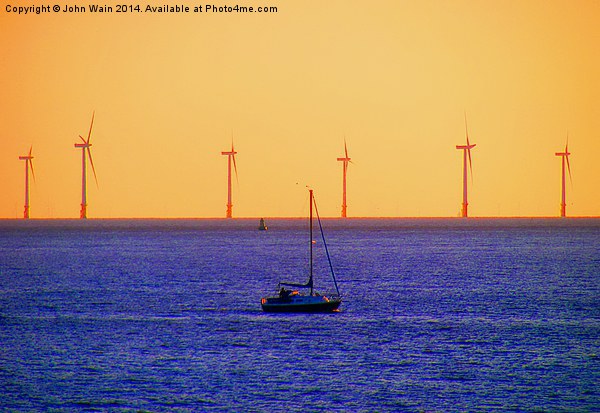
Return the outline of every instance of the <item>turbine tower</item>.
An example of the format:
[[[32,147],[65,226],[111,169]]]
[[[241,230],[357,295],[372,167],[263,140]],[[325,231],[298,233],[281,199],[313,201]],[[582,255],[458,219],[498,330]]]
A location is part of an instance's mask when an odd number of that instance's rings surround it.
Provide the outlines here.
[[[231,151],[224,151],[220,154],[228,156],[228,194],[227,203],[226,218],[232,218],[232,183],[231,174],[232,160],[233,162],[233,166],[235,171],[236,179],[237,181],[237,169],[235,160],[235,156],[238,152],[235,152],[232,138]]]
[[[463,199],[461,212],[461,216],[465,218],[468,217],[468,201],[467,192],[468,194],[467,185],[467,156],[471,177],[472,178],[471,149],[477,145],[475,144],[470,144],[469,140],[467,124],[466,113],[465,114],[465,123],[466,137],[467,145],[456,145],[456,149],[463,150]]]
[[[96,174],[92,158],[90,148],[92,146],[90,142],[91,135],[94,119],[95,113],[94,111],[92,118],[87,140],[80,135],[79,136],[83,143],[75,143],[73,147],[82,149],[82,197],[80,215],[81,219],[87,219],[87,198],[86,175],[86,150],[89,157],[90,162],[93,172],[96,183],[98,185]]]
[[[562,186],[561,203],[560,216],[564,218],[566,215],[566,190],[565,159],[568,170],[569,176],[572,184],[571,172],[570,169],[569,158],[568,158],[570,154],[568,150],[568,134],[567,136],[567,140],[564,152],[558,152],[554,155],[562,157]]]
[[[24,156],[19,156],[19,160],[25,160],[25,196],[24,215],[24,219],[29,219],[30,217],[29,212],[30,208],[29,199],[29,167],[31,167],[31,173],[35,182],[35,176],[32,161],[33,158],[32,153],[32,147],[31,145],[28,155]]]
[[[346,219],[347,215],[346,190],[347,186],[346,185],[347,173],[348,163],[352,160],[348,155],[348,153],[345,138],[344,141],[345,157],[337,158],[337,161],[343,162],[343,191],[342,204],[341,217]]]

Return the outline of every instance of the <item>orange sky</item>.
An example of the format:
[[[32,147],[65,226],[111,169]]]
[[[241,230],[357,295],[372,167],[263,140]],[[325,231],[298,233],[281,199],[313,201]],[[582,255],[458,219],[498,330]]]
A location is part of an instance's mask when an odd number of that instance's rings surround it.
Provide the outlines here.
[[[93,110],[96,117],[91,143],[100,188],[89,177],[88,217],[224,217],[226,200],[226,158],[219,153],[228,149],[233,131],[240,183],[234,187],[234,217],[305,215],[306,184],[314,187],[322,216],[340,215],[342,164],[335,159],[343,155],[344,135],[353,161],[348,170],[348,216],[458,216],[462,194],[462,154],[454,146],[465,142],[463,112],[467,110],[474,174],[469,196],[470,216],[557,216],[560,209],[560,159],[553,154],[563,149],[568,130],[573,186],[567,186],[567,215],[600,216],[600,1],[344,1],[278,0],[244,1],[243,5],[276,5],[277,14],[64,14],[18,15],[6,12],[6,5],[29,5],[33,2],[0,0],[0,91],[0,218],[22,217],[24,182],[23,162],[17,159],[33,146],[36,182],[31,191],[31,218],[79,217],[81,154],[72,145],[87,132]],[[197,2],[177,1],[194,6]]]

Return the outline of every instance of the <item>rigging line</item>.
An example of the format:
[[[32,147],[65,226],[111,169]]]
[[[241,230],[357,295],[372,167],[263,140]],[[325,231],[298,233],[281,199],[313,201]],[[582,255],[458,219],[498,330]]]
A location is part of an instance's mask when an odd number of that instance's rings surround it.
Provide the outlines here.
[[[338,296],[341,296],[339,292],[339,291],[334,271],[328,250],[323,231],[320,218],[317,207],[316,200],[313,198],[314,205],[317,218],[319,225],[320,231],[324,245],[326,254],[329,264],[332,276],[336,290]]]

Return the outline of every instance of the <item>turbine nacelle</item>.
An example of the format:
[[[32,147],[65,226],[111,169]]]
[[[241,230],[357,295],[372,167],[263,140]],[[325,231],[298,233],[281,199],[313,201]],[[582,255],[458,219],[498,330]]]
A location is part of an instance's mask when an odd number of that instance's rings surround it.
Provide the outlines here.
[[[469,145],[456,145],[456,149],[470,150],[471,149],[477,145],[475,144],[471,144]]]
[[[76,143],[75,142],[74,147],[79,148],[88,148],[92,146],[92,145],[89,141],[89,137],[87,141],[80,135],[79,136],[83,143]],[[91,129],[90,132],[91,134]]]
[[[24,156],[19,156],[19,160],[30,160],[34,158],[32,155],[32,147],[31,145],[28,155]]]

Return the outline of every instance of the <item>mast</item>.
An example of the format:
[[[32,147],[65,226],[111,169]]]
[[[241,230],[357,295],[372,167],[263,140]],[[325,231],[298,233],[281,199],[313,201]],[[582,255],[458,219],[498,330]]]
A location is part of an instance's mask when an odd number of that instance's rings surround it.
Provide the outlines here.
[[[309,271],[309,275],[310,295],[313,296],[313,190],[309,188],[310,215],[309,213],[310,218],[309,221],[310,221],[309,225],[310,229],[309,234],[310,232],[310,256]]]
[[[228,156],[228,194],[227,203],[226,218],[232,218],[232,190],[231,169],[231,156]]]
[[[566,198],[565,196],[566,188],[565,161],[565,156],[562,156],[562,182],[561,203],[561,210],[560,215],[563,219],[566,215]]]
[[[342,208],[342,212],[341,216],[345,218],[347,217],[347,213],[346,192],[346,186],[347,166],[348,166],[346,162],[344,162],[343,169],[343,197]]]
[[[82,149],[82,200],[80,214],[80,219],[87,219],[87,210],[86,177],[86,166],[85,145]]]
[[[463,148],[463,202],[462,217],[468,217],[468,203],[467,199],[468,195],[467,190],[467,186],[468,182],[467,177],[467,150]]]
[[[26,160],[25,165],[25,198],[24,215],[24,219],[28,219],[30,218],[29,213],[29,171],[29,166],[28,162],[31,162],[28,160]]]

